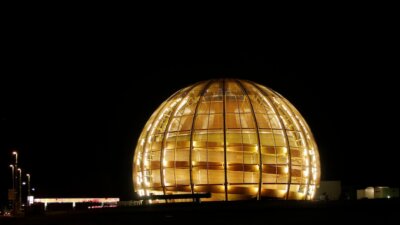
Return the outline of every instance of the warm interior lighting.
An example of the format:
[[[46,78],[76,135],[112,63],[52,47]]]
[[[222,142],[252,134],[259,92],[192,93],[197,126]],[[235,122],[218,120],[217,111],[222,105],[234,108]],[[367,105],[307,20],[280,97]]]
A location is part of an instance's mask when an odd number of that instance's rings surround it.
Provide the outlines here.
[[[142,131],[135,151],[133,173],[134,188],[141,196],[145,195],[166,193],[171,194],[199,192],[212,192],[210,201],[248,199],[253,198],[312,199],[319,183],[320,169],[318,149],[310,129],[304,119],[291,103],[273,90],[249,81],[230,79],[221,79],[201,82],[178,91],[164,102],[152,115]]]

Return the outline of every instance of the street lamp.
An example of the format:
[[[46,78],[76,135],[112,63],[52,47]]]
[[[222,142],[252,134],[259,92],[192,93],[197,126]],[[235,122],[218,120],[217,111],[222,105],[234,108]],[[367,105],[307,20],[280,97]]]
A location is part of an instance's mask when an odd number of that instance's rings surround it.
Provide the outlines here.
[[[31,177],[29,173],[26,174],[27,178],[27,184],[28,192],[28,196],[30,196],[30,177]]]
[[[18,206],[19,208],[20,209],[22,201],[21,189],[22,173],[22,169],[20,168],[17,169],[19,173],[19,199],[18,204],[19,202]]]
[[[15,165],[19,164],[18,163],[18,152],[17,151],[13,151],[12,154],[15,155]]]
[[[15,194],[15,169],[14,165],[11,164],[10,167],[12,170],[12,185],[11,196],[9,198],[12,202],[12,209],[15,210],[15,201],[16,203]]]
[[[14,192],[15,186],[15,179],[14,175],[15,171],[14,173],[15,168],[14,165],[11,164],[10,167],[12,170],[12,188]]]

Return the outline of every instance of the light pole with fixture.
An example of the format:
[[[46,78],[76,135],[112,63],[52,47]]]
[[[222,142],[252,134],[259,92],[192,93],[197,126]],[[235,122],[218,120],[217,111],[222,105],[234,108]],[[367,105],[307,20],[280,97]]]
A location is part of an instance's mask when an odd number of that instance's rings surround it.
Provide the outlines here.
[[[18,210],[22,209],[21,208],[22,198],[21,188],[22,174],[22,170],[23,169],[19,168],[17,170],[19,173],[19,189],[18,193],[19,191],[18,195],[19,193],[18,202]]]
[[[9,189],[8,196],[9,194],[8,198],[11,202],[12,206],[12,209],[15,210],[15,203],[16,201],[15,196],[16,198],[15,191],[15,167],[12,163],[11,165],[9,165],[12,171],[12,188],[10,191]]]
[[[14,178],[15,174],[14,176],[15,171],[14,173],[15,168],[14,165],[10,164],[12,165],[9,165],[12,170],[12,188],[14,191],[15,187],[15,176]]]
[[[18,163],[18,152],[17,151],[13,151],[12,154],[15,155],[15,167]]]
[[[27,186],[28,190],[27,195],[30,196],[30,179],[31,177],[29,173],[26,174],[27,178]]]

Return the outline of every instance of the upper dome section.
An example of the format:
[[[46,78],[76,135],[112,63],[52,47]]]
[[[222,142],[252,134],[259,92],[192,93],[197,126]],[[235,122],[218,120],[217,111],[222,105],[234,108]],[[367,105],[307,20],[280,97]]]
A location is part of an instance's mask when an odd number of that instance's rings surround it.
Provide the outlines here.
[[[177,92],[161,104],[148,121],[141,134],[135,151],[133,171],[134,190],[141,195],[212,192],[212,200],[234,200],[254,198],[312,199],[319,181],[320,171],[318,150],[311,131],[304,119],[291,103],[273,90],[250,81],[234,79],[216,79],[196,83]]]

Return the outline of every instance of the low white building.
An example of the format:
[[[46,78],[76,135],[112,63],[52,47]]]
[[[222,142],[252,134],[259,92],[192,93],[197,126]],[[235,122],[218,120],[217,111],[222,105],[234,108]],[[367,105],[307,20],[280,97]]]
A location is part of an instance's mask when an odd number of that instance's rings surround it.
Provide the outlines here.
[[[399,196],[399,188],[392,188],[383,186],[379,186],[377,187],[368,187],[364,189],[361,189],[357,190],[357,199],[373,199],[392,198],[398,198]]]

